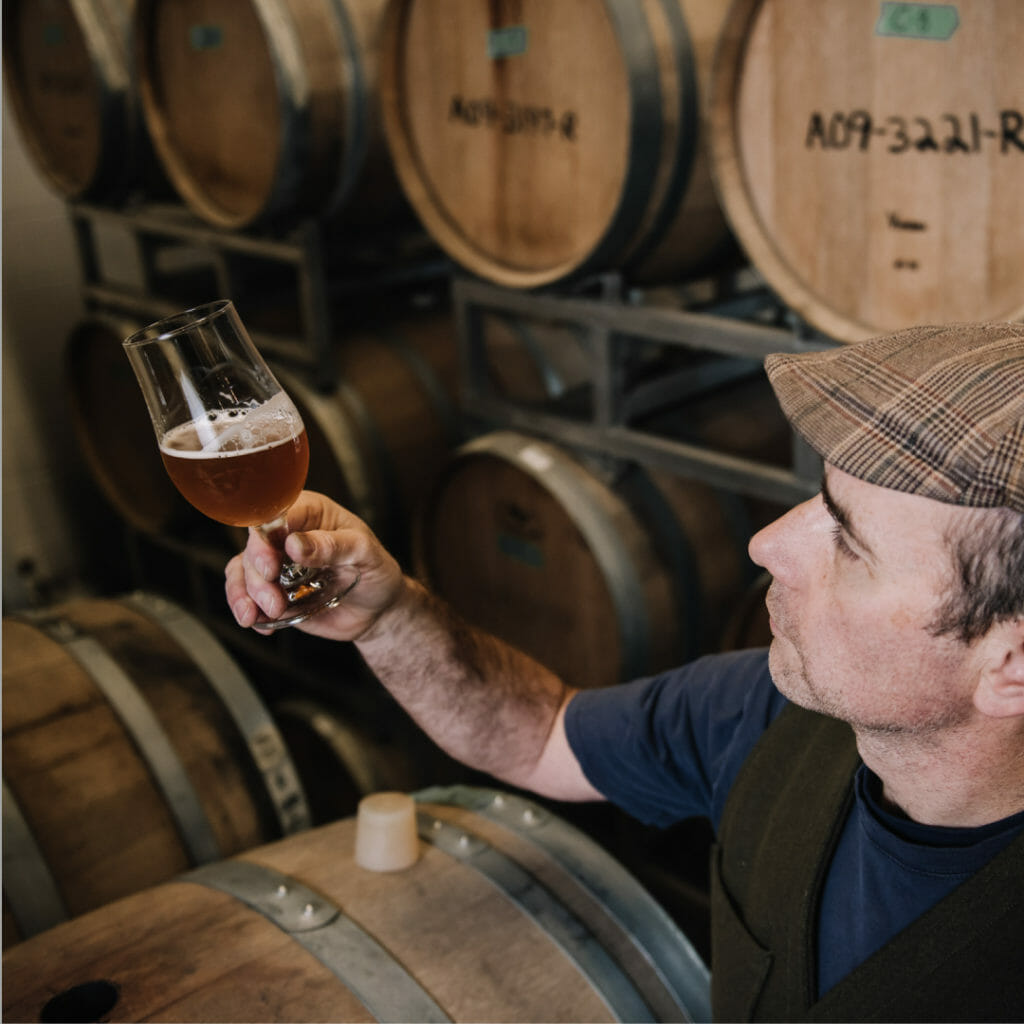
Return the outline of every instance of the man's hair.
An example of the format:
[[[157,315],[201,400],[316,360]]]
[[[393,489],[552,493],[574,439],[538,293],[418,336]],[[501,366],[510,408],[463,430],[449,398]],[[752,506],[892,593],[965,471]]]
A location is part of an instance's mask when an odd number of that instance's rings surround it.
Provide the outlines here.
[[[969,510],[963,522],[954,527],[947,538],[952,559],[953,573],[950,585],[929,628],[934,635],[954,635],[966,645],[982,637],[997,623],[1024,617],[1024,514],[1006,508]]]

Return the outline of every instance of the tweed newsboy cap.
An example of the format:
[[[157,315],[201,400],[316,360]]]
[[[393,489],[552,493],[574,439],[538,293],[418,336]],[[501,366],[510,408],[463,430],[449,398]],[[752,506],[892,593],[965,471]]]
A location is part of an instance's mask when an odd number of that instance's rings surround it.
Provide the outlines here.
[[[1024,513],[1024,323],[958,323],[908,328],[889,335],[821,352],[769,355],[764,364],[781,407],[794,428],[829,463],[867,482],[949,503],[977,507],[1007,507]]]

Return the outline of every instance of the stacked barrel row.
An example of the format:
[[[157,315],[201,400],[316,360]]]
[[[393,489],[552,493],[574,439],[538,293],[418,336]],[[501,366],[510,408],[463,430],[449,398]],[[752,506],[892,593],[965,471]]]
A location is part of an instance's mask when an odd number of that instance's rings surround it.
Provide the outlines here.
[[[627,871],[592,840],[547,810],[511,794],[460,786],[418,792],[416,857],[404,870],[372,870],[359,859],[355,816],[329,816],[316,823],[299,772],[316,732],[335,749],[324,776],[306,778],[325,791],[343,787],[343,738],[292,703],[275,722],[237,665],[198,618],[155,594],[137,593],[117,599],[83,599],[4,618],[4,1018],[15,1020],[309,1020],[407,1020],[552,1019],[556,1020],[707,1019],[708,970],[688,939]],[[403,783],[401,759],[390,758],[384,772],[370,758],[358,782]]]
[[[844,341],[920,321],[1021,316],[1024,251],[1022,68],[1012,49],[1024,12],[1012,1],[875,7],[858,2],[654,0],[644,3],[357,2],[105,3],[4,6],[7,90],[40,150],[79,168],[73,182],[57,177],[69,196],[108,194],[102,160],[115,148],[125,170],[145,136],[178,195],[199,218],[239,231],[275,231],[312,216],[353,234],[405,201],[441,247],[465,270],[511,288],[563,287],[610,268],[635,281],[673,281],[731,264],[736,241],[786,303],[832,338]],[[316,435],[310,486],[333,494],[364,516],[407,561],[491,626],[510,617],[509,585],[522,566],[560,564],[539,552],[534,536],[548,517],[508,497],[490,510],[493,555],[473,558],[479,580],[467,579],[469,558],[433,553],[456,542],[469,555],[461,524],[486,513],[462,483],[469,465],[518,478],[522,496],[576,471],[545,455],[542,475],[497,436],[448,461],[461,437],[454,324],[417,319],[345,332],[336,388],[327,396],[281,370]],[[137,527],[162,532],[190,516],[150,452],[111,413],[110,381],[126,374],[115,349],[119,327],[89,324],[82,331],[110,333],[112,346],[72,339],[73,387],[89,457],[116,507]],[[518,399],[533,386],[572,391],[593,373],[586,345],[535,323],[512,324],[517,343],[492,338],[491,370],[500,390]],[[600,493],[560,484],[566,505],[611,505],[599,467]],[[543,620],[536,593],[558,593],[546,583],[523,591],[523,619]],[[619,672],[662,662],[624,656],[598,659]],[[666,605],[650,593],[651,623],[672,620],[681,603]],[[723,393],[736,417],[754,419],[754,408],[735,392]],[[641,533],[664,539],[676,513],[659,515]],[[718,638],[721,617],[701,609],[697,631]],[[661,539],[652,546],[656,562],[680,546]],[[607,551],[586,570],[608,579]],[[606,598],[611,609],[636,605],[622,594]],[[650,636],[625,617],[619,633]],[[583,666],[589,659],[573,650],[564,660]]]
[[[239,3],[106,0],[4,5],[6,90],[43,170],[68,198],[122,195],[127,184],[146,186],[147,149],[181,198],[202,218],[233,228],[293,223],[302,216],[380,225],[408,204],[442,248],[470,272],[516,289],[558,284],[607,270],[623,271],[629,279],[672,281],[720,267],[734,256],[734,240],[784,301],[825,335],[843,342],[924,321],[1019,318],[1024,312],[1024,206],[1019,197],[1024,151],[1024,73],[1016,51],[1024,13],[1014,0],[967,0],[960,4],[867,4],[859,0],[667,0],[586,2],[375,0]]]

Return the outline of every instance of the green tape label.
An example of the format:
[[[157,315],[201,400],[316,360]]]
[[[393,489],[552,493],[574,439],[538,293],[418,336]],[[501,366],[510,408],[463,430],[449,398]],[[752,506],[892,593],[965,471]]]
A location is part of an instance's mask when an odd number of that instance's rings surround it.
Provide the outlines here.
[[[223,43],[223,29],[218,25],[210,25],[199,24],[190,26],[189,33],[189,43],[192,50],[201,51],[219,48]]]
[[[958,8],[950,4],[882,2],[880,16],[875,28],[875,35],[884,36],[947,41],[959,26]]]
[[[46,23],[43,28],[42,37],[45,46],[62,46],[66,40],[64,26],[59,23]]]
[[[526,26],[519,25],[494,29],[489,31],[487,37],[487,56],[491,59],[496,59],[515,56],[525,53],[528,47],[528,32]]]

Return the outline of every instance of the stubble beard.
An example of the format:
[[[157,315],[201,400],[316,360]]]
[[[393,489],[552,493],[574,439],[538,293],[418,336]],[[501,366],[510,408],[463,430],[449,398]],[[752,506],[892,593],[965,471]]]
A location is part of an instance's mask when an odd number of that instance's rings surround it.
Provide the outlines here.
[[[778,690],[791,702],[808,710],[820,713],[832,718],[844,718],[834,700],[825,697],[814,685],[800,646],[792,640],[774,637],[769,650],[769,667],[772,678]],[[787,652],[783,649],[783,643],[788,644],[790,657],[786,659]]]
[[[815,674],[808,666],[801,644],[788,638],[774,637],[769,652],[769,669],[777,689],[794,704],[811,711],[846,722],[861,737],[893,738],[897,736],[934,737],[967,721],[970,716],[970,707],[965,703],[952,703],[917,718],[904,721],[895,720],[891,717],[867,719],[855,714],[834,694],[825,691],[815,681]],[[789,645],[787,653],[783,644]]]

